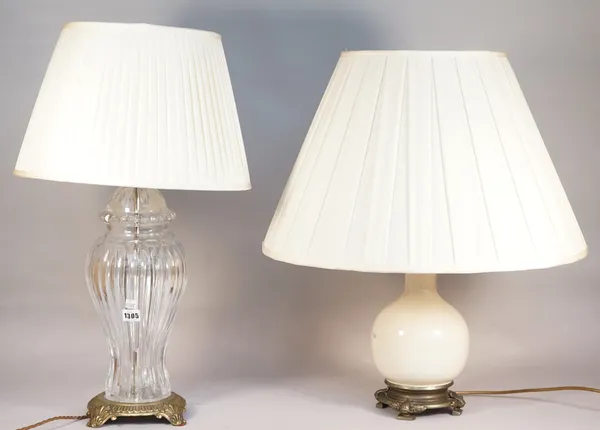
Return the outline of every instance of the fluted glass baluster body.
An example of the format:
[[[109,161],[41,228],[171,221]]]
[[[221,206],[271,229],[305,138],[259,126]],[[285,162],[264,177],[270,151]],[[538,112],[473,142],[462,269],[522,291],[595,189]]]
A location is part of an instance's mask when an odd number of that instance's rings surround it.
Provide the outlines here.
[[[87,267],[87,283],[109,344],[111,359],[105,390],[106,398],[113,401],[136,403],[151,402],[168,397],[171,393],[169,377],[165,364],[165,355],[168,337],[180,298],[186,285],[186,274],[183,248],[167,228],[174,215],[167,207],[164,198],[158,190],[129,188],[118,188],[113,195],[102,217],[107,224],[108,232],[96,242],[88,256]]]

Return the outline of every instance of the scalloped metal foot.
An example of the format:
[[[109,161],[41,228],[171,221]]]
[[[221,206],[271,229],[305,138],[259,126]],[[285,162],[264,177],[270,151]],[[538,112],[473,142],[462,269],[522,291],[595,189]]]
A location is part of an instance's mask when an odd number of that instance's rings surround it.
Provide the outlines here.
[[[185,412],[186,402],[184,398],[175,393],[164,399],[156,402],[142,403],[123,403],[111,401],[105,398],[103,392],[92,399],[88,404],[89,421],[86,426],[94,428],[100,427],[110,420],[113,421],[120,417],[135,417],[154,416],[159,419],[163,418],[167,420],[174,426],[184,426],[186,422],[182,414]]]
[[[397,415],[397,419],[400,420],[408,421],[412,421],[416,419],[416,416],[414,415],[400,413]]]
[[[399,385],[386,380],[387,388],[381,389],[374,394],[377,401],[376,408],[383,409],[389,407],[398,411],[397,419],[402,420],[413,420],[419,415],[430,410],[447,410],[452,416],[458,416],[462,414],[462,408],[466,405],[463,397],[448,389],[453,383],[436,386],[424,387],[411,387]]]

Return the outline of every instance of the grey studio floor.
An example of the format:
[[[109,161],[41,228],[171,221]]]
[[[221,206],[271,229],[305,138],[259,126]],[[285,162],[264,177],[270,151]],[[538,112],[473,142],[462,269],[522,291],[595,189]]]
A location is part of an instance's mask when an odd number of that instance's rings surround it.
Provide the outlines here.
[[[371,392],[378,388],[376,374],[353,374],[342,376],[324,376],[295,379],[213,382],[193,388],[179,387],[186,396],[189,404],[187,429],[312,429],[316,430],[347,429],[392,429],[407,428],[430,429],[567,429],[597,429],[600,416],[600,402],[596,395],[581,392],[553,393],[531,396],[516,396],[509,398],[469,397],[463,416],[455,417],[444,414],[422,417],[413,422],[396,421],[394,414],[388,410],[382,411],[375,408]],[[60,389],[60,395],[51,387],[4,386],[2,390],[0,425],[1,429],[12,429],[48,416],[81,411],[85,397],[82,393],[92,393],[94,388],[85,388],[66,379],[65,384],[71,384],[71,390]],[[154,420],[140,420],[127,424],[111,423],[104,428],[158,429],[169,427]],[[70,423],[63,421],[46,425],[44,429],[85,429],[85,421]]]

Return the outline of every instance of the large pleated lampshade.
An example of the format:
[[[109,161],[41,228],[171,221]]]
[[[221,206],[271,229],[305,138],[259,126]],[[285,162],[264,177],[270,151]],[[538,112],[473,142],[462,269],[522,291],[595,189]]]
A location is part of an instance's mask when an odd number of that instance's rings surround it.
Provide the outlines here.
[[[26,177],[80,183],[144,188],[210,190],[239,190],[251,188],[242,138],[230,79],[220,35],[205,31],[140,24],[102,23],[81,22],[68,24],[62,31],[49,65],[29,123],[15,169],[15,174]]]
[[[342,53],[316,114],[280,201],[263,244],[264,254],[275,259],[304,266],[374,272],[423,273],[468,273],[522,270],[554,266],[574,262],[587,254],[586,244],[556,171],[508,59],[500,52],[365,51]]]

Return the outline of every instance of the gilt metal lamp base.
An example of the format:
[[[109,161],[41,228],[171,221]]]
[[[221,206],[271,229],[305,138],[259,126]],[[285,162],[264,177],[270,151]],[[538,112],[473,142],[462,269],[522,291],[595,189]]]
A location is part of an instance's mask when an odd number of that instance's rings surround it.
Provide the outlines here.
[[[175,393],[164,399],[155,402],[141,403],[125,403],[109,401],[102,392],[92,399],[88,404],[89,421],[86,426],[96,428],[101,426],[109,420],[113,421],[120,417],[135,417],[154,416],[160,419],[165,418],[174,426],[182,426],[186,424],[183,414],[186,406],[186,402],[184,398]]]
[[[376,407],[382,409],[390,407],[399,412],[397,418],[404,420],[414,420],[416,416],[429,410],[442,409],[447,409],[453,416],[461,415],[465,402],[462,396],[448,389],[454,382],[442,385],[418,387],[406,386],[401,385],[385,380],[387,388],[379,390],[374,394],[378,402]]]

